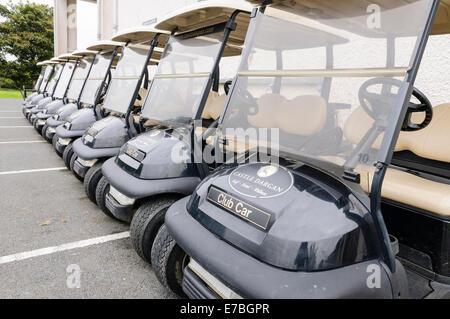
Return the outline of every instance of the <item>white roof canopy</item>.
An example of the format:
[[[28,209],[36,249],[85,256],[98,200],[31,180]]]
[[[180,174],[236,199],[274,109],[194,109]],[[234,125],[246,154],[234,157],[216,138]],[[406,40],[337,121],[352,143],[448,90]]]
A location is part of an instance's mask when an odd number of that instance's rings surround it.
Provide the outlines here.
[[[88,50],[99,51],[111,51],[118,47],[121,47],[126,43],[108,40],[101,40],[87,47]]]
[[[160,45],[164,45],[167,40],[170,33],[169,31],[161,30],[155,28],[150,26],[139,26],[135,27],[129,28],[119,32],[112,37],[111,41],[126,42],[140,42],[149,41],[153,39],[158,33],[161,34],[158,41]]]

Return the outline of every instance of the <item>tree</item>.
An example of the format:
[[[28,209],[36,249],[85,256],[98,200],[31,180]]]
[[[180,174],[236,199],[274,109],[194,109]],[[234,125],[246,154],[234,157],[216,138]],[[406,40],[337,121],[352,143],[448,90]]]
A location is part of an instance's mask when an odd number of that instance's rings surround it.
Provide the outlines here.
[[[11,1],[6,5],[0,5],[0,78],[8,79],[12,80],[16,88],[21,88],[22,86],[31,87],[33,83],[39,76],[40,68],[36,66],[36,63],[53,57],[54,50],[53,45],[54,38],[53,33],[53,9],[46,5],[24,2],[14,3]]]

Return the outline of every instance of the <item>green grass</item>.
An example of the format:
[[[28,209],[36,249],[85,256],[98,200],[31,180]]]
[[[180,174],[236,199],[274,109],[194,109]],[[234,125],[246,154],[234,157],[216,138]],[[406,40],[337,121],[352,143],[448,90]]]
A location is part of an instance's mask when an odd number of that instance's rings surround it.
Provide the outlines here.
[[[22,97],[20,91],[12,89],[0,89],[0,99],[21,99]]]

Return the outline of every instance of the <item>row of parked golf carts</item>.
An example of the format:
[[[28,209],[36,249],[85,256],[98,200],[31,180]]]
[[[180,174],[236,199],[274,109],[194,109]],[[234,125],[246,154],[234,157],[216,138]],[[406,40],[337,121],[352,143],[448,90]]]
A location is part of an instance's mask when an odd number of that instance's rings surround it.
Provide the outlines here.
[[[450,298],[450,149],[446,144],[450,136],[450,104],[432,106],[426,95],[414,87],[429,36],[450,33],[450,0],[377,0],[369,1],[333,0],[209,1],[176,10],[152,27],[138,27],[120,32],[110,40],[40,63],[42,70],[33,94],[24,100],[23,114],[51,144],[75,177],[83,181],[87,196],[107,215],[121,222],[131,223],[131,239],[136,252],[151,264],[160,282],[181,296],[205,298]],[[229,60],[240,61],[232,79],[220,77],[232,64]]]

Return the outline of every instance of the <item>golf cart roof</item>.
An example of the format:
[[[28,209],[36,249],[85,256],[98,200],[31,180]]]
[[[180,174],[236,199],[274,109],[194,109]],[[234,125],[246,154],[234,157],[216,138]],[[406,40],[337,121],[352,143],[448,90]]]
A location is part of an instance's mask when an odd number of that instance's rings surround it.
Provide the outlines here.
[[[57,63],[65,62],[67,61],[59,58],[59,57],[55,57],[53,58],[49,61]]]
[[[50,60],[46,60],[44,61],[39,62],[38,61],[37,66],[44,66],[54,64],[56,63]]]
[[[86,56],[92,56],[98,53],[97,52],[97,51],[90,50],[84,49],[79,49],[81,50],[77,50],[73,51],[72,55],[81,56],[81,57]]]
[[[82,56],[72,54],[70,53],[65,53],[67,54],[63,54],[58,57],[58,59],[63,60],[76,60]]]
[[[187,6],[172,12],[161,20],[156,26],[156,28],[167,31],[181,33],[201,28],[210,26],[227,21],[236,10],[247,12],[248,14],[241,14],[236,17],[237,29],[233,32],[228,41],[229,44],[241,46],[244,42],[248,25],[250,20],[250,13],[253,8],[250,4],[240,1],[233,0],[223,1],[210,0],[212,1],[196,3],[190,6]]]
[[[380,28],[362,28],[361,26],[367,24],[367,10],[368,2],[363,1],[353,2],[349,5],[348,0],[335,0],[331,7],[329,1],[325,0],[273,0],[269,7],[282,9],[288,16],[289,11],[296,14],[296,19],[299,20],[299,14],[306,18],[310,17],[315,20],[321,20],[322,23],[340,29],[358,33],[363,36],[372,37],[384,37],[385,29],[396,30],[396,35],[401,36],[406,36],[414,33],[409,24],[400,19],[386,19]],[[445,34],[450,33],[450,0],[441,0],[437,15],[435,19],[431,34]],[[399,2],[387,0],[374,0],[369,3],[381,7],[381,11],[391,11],[393,15],[399,6]],[[261,5],[266,1],[260,0],[246,0],[255,5]],[[344,17],[353,17],[352,21],[347,20],[345,26],[339,18]],[[415,19],[415,17],[408,17],[408,19]],[[420,15],[419,9],[416,14]],[[411,1],[412,6],[415,1]]]
[[[165,30],[160,30],[150,26],[139,26],[135,27],[129,28],[119,32],[114,35],[111,40],[119,42],[143,42],[151,40],[158,34],[161,34],[158,40],[160,46],[164,46],[169,36],[170,32]]]
[[[101,40],[87,47],[87,50],[98,51],[113,51],[115,48],[120,47],[121,47],[126,43],[108,40]]]

